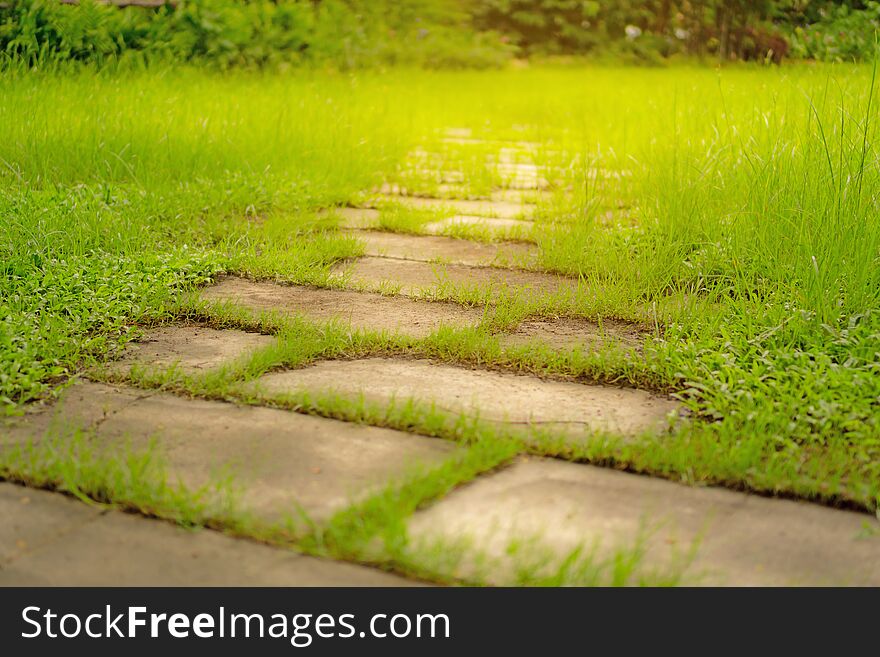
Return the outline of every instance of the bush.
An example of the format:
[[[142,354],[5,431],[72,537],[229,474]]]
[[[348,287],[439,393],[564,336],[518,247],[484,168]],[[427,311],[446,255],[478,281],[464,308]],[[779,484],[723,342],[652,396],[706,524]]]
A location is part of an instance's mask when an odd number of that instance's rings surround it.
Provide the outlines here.
[[[865,3],[864,9],[858,10],[845,5],[830,7],[823,11],[818,21],[809,25],[795,27],[791,37],[792,52],[799,57],[816,59],[824,61],[850,61],[874,58],[878,54],[877,37],[880,26],[880,2],[870,1]]]
[[[424,66],[498,65],[510,52],[493,33],[479,34],[468,26],[468,17],[460,8],[457,0],[277,0],[182,0],[175,6],[167,5],[154,9],[139,7],[120,8],[85,0],[77,5],[62,5],[56,0],[13,0],[10,6],[0,10],[0,53],[9,59],[35,65],[51,61],[77,61],[101,63],[128,59],[201,62],[221,67],[259,67],[307,63],[352,68],[405,62]]]

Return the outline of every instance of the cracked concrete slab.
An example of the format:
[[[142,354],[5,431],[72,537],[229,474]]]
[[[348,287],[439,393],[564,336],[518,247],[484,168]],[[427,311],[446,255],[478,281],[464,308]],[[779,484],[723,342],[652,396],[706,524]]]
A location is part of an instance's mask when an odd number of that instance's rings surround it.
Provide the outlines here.
[[[525,266],[533,262],[537,256],[537,248],[533,245],[518,243],[484,243],[446,237],[404,235],[403,234],[371,231],[350,231],[345,233],[365,243],[365,255],[371,256],[412,260],[424,262],[440,262],[478,266]]]
[[[598,556],[608,558],[616,549],[633,547],[641,533],[646,542],[645,567],[665,570],[695,547],[694,560],[686,572],[694,583],[732,585],[880,585],[880,523],[868,514],[837,510],[803,502],[767,498],[716,488],[694,488],[664,480],[596,467],[538,458],[522,458],[506,469],[478,478],[413,517],[408,528],[414,541],[463,540],[493,557],[503,559],[509,543],[539,536],[542,544],[560,556],[583,544],[588,550],[598,545]]]
[[[517,290],[553,294],[574,294],[578,289],[578,282],[573,279],[548,273],[485,267],[475,267],[453,264],[438,264],[367,256],[352,261],[341,263],[334,268],[334,274],[341,278],[348,276],[348,283],[372,289],[380,289],[390,286],[405,296],[420,296],[424,292],[445,284],[482,288],[496,294],[503,290],[513,291]]]
[[[295,513],[300,506],[312,519],[325,519],[333,512],[407,472],[415,465],[440,462],[456,448],[452,443],[405,433],[262,407],[240,406],[225,402],[183,398],[159,392],[131,401],[131,391],[84,381],[67,393],[84,399],[117,400],[115,412],[90,425],[101,445],[111,449],[125,443],[137,451],[155,444],[160,451],[172,480],[179,478],[190,490],[216,482],[231,473],[243,508],[260,516],[272,519]],[[85,424],[98,413],[89,403],[67,406],[66,395],[59,401],[58,416],[68,425]]]
[[[407,299],[346,290],[313,288],[252,281],[236,277],[225,277],[215,285],[202,289],[201,298],[211,301],[229,302],[256,311],[277,311],[300,314],[316,321],[336,320],[346,323],[354,330],[370,330],[396,332],[414,337],[424,337],[444,326],[464,327],[477,325],[483,319],[480,309],[466,308],[450,303],[422,303]]]
[[[184,372],[190,373],[212,369],[224,364],[233,362],[275,342],[272,336],[232,329],[219,330],[200,326],[164,326],[146,330],[141,338],[127,345],[122,357],[110,365],[110,370],[128,372],[134,364],[152,367],[168,367],[174,365]]]
[[[384,404],[411,399],[428,404],[433,403],[440,410],[456,414],[467,413],[490,421],[556,427],[572,433],[599,430],[629,436],[648,431],[659,431],[665,427],[667,415],[677,413],[678,405],[669,399],[639,390],[540,379],[534,376],[470,369],[428,361],[384,358],[368,358],[348,361],[323,361],[300,369],[269,373],[258,380],[256,385],[269,392],[289,392],[305,390],[315,393],[333,393],[352,398],[360,397]]]
[[[107,385],[97,386],[79,381],[74,381],[71,385],[57,391],[58,399],[45,401],[27,406],[23,416],[1,419],[0,446],[18,444],[28,441],[38,442],[45,435],[62,433],[69,436],[78,431],[87,431],[103,422],[126,406],[154,393],[123,386]]]
[[[411,586],[412,581],[365,567],[306,556],[284,548],[275,548],[208,530],[193,531],[164,522],[116,511],[104,511],[60,494],[0,483],[0,564],[0,586]]]

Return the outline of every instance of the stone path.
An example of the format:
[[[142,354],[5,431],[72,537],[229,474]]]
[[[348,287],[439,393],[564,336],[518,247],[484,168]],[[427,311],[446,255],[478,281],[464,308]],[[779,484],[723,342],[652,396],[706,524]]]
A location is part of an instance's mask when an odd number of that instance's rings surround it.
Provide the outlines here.
[[[170,477],[192,489],[232,473],[241,509],[265,522],[282,523],[303,532],[347,508],[379,490],[462,457],[469,446],[416,433],[420,426],[393,424],[411,432],[303,414],[277,407],[282,400],[324,400],[324,409],[356,409],[336,417],[356,417],[362,403],[382,411],[414,403],[454,418],[461,414],[509,429],[539,428],[565,439],[585,441],[597,430],[633,441],[647,431],[661,441],[671,422],[683,421],[675,401],[648,391],[551,379],[405,356],[406,351],[341,360],[326,358],[298,368],[272,368],[261,376],[231,385],[222,401],[86,380],[75,381],[54,402],[30,407],[22,418],[0,420],[0,450],[86,430],[102,449],[156,447],[164,457]],[[749,585],[810,584],[880,584],[880,532],[873,516],[715,488],[694,488],[658,479],[557,460],[521,455],[421,507],[404,522],[413,546],[465,545],[481,558],[461,563],[454,575],[466,577],[489,558],[488,581],[503,583],[513,568],[511,545],[531,542],[561,559],[579,545],[603,558],[644,539],[646,568],[671,568],[694,548],[690,573],[695,583]],[[551,174],[531,161],[540,144],[505,141],[488,161],[505,186],[473,199],[462,171],[434,168],[439,157],[425,150],[417,152],[404,173],[423,171],[426,179],[444,181],[436,198],[410,195],[402,184],[389,183],[360,207],[337,208],[345,233],[364,242],[365,256],[336,266],[333,290],[226,276],[201,292],[208,310],[230,306],[318,323],[334,322],[352,332],[366,330],[419,339],[445,328],[460,329],[481,327],[502,289],[521,295],[584,293],[586,283],[540,271],[540,254],[534,243],[454,239],[449,231],[475,226],[502,231],[526,226],[532,232]],[[399,585],[408,581],[373,569],[314,558],[209,531],[188,532],[158,521],[89,506],[60,495],[0,483],[0,584],[102,584]],[[183,324],[150,329],[104,371],[122,382],[135,365],[150,369],[174,367],[191,376],[214,375],[223,364],[240,363],[278,344],[276,336]],[[496,335],[502,348],[599,349],[622,346],[638,357],[645,328],[609,319],[599,325],[582,318],[528,317],[511,330]],[[423,223],[420,235],[377,230],[387,207],[446,213],[447,217]],[[450,285],[491,290],[484,308],[428,300]],[[487,146],[468,131],[449,132],[445,142],[458,148]],[[614,179],[615,172],[597,172],[596,179]]]
[[[194,531],[118,511],[105,511],[59,494],[26,488],[8,483],[0,483],[0,582],[0,586],[412,586],[412,581],[370,568],[315,558],[206,530]]]
[[[545,381],[529,376],[469,369],[422,360],[369,358],[351,361],[326,361],[300,369],[266,374],[256,384],[270,392],[308,391],[339,394],[354,399],[361,397],[386,404],[394,400],[414,399],[454,414],[465,413],[495,422],[554,427],[566,432],[605,431],[627,436],[662,427],[667,416],[676,414],[677,405],[670,400],[638,390],[555,381]]]

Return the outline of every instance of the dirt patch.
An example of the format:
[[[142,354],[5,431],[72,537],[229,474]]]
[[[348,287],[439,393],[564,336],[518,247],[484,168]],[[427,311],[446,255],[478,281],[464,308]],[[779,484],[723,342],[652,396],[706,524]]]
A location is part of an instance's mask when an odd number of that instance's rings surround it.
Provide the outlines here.
[[[335,271],[339,276],[350,273],[352,283],[376,289],[388,284],[398,287],[402,295],[417,296],[425,290],[447,283],[479,287],[499,291],[504,289],[524,291],[529,290],[542,293],[575,292],[578,286],[576,281],[553,274],[486,267],[474,267],[452,264],[445,265],[377,257],[366,257],[338,265]]]
[[[295,516],[298,504],[314,518],[326,518],[333,512],[408,471],[414,463],[440,462],[456,447],[451,443],[390,430],[304,415],[277,409],[235,405],[223,402],[181,398],[170,394],[155,392],[132,399],[129,391],[87,382],[74,386],[77,397],[115,401],[116,411],[89,426],[110,449],[124,438],[136,449],[143,449],[155,439],[168,467],[171,480],[179,479],[191,490],[210,483],[220,473],[231,472],[240,491],[244,508],[262,517],[276,519],[287,513]],[[51,411],[70,425],[86,425],[96,414],[97,408],[67,405],[64,396]]]
[[[616,347],[626,351],[635,350],[640,352],[645,334],[635,325],[615,320],[604,320],[601,325],[584,319],[576,318],[566,318],[546,319],[545,318],[524,320],[513,333],[500,336],[500,341],[503,346],[517,346],[535,342],[540,342],[555,348],[568,349],[579,347],[587,351],[598,350],[608,346]]]
[[[373,569],[301,555],[287,549],[274,548],[252,541],[238,539],[212,531],[191,531],[166,522],[87,505],[64,495],[0,483],[0,560],[0,586],[399,586],[413,585],[408,580]]]
[[[662,571],[677,555],[685,555],[694,541],[698,541],[695,562],[688,571],[703,584],[783,586],[788,585],[880,585],[880,536],[860,538],[865,523],[876,523],[870,515],[821,507],[807,503],[759,497],[716,488],[695,488],[667,481],[595,467],[542,459],[523,459],[503,471],[483,477],[455,491],[434,506],[415,515],[409,526],[413,539],[466,539],[492,556],[503,560],[511,540],[526,546],[529,538],[540,537],[541,543],[561,556],[582,544],[588,551],[598,544],[600,558],[610,556],[614,548],[633,548],[639,535],[647,533],[645,566]]]
[[[110,366],[112,370],[127,371],[135,364],[151,366],[168,366],[175,364],[183,371],[188,373],[214,368],[242,357],[258,349],[268,346],[274,342],[274,337],[236,330],[218,330],[206,327],[190,326],[168,326],[148,330],[137,342],[128,344],[122,357]]]
[[[366,245],[365,254],[371,256],[405,259],[426,262],[441,262],[470,265],[524,266],[534,261],[538,250],[532,245],[517,243],[504,243],[488,244],[446,237],[424,236],[416,236],[393,233],[370,231],[351,231],[346,234],[363,241]]]
[[[470,413],[491,421],[552,426],[571,431],[602,430],[627,435],[663,428],[667,414],[679,408],[673,401],[639,390],[543,380],[536,377],[489,371],[475,370],[423,360],[368,358],[351,361],[325,361],[305,368],[265,375],[257,382],[263,389],[275,392],[291,392],[297,390],[334,393],[353,398],[363,397],[382,403],[411,399],[436,404],[438,408],[453,413]]]
[[[348,323],[352,328],[396,332],[415,337],[424,337],[444,326],[474,326],[482,320],[482,311],[447,303],[422,303],[402,298],[343,290],[321,289],[252,281],[236,277],[227,277],[202,291],[202,299],[214,301],[227,301],[257,311],[277,311],[302,314],[316,321],[338,320]]]

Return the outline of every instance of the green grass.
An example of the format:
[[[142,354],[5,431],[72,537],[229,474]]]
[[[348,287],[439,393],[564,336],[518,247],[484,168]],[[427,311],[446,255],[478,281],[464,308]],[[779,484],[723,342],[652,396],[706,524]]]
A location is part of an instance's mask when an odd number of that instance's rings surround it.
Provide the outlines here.
[[[551,68],[486,72],[214,74],[193,70],[68,74],[1,72],[0,130],[0,403],[14,413],[77,370],[95,365],[132,336],[131,326],[186,319],[280,334],[280,345],[216,373],[191,378],[176,372],[135,371],[133,382],[209,397],[260,403],[479,444],[481,429],[410,405],[387,408],[305,395],[266,399],[239,387],[270,368],[369,355],[413,356],[585,382],[611,382],[677,394],[692,416],[668,436],[624,444],[608,436],[578,447],[553,435],[532,435],[520,448],[528,452],[646,472],[690,483],[711,483],[874,510],[880,501],[880,299],[880,221],[875,82],[871,66],[796,66],[668,69]],[[422,340],[347,330],[193,301],[185,294],[223,270],[284,282],[330,286],[333,264],[364,252],[357,240],[336,233],[337,220],[319,210],[357,202],[384,180],[419,191],[438,194],[444,177],[414,170],[424,164],[466,174],[454,184],[471,196],[484,196],[509,183],[493,165],[506,140],[533,142],[528,155],[542,166],[551,188],[539,197],[534,232],[541,268],[583,278],[579,295],[530,297],[464,285],[443,285],[428,291],[428,297],[486,309],[478,330],[444,330]],[[642,354],[559,352],[536,345],[503,349],[495,334],[533,315],[630,319],[653,329]],[[415,234],[444,213],[414,212],[389,204],[380,220],[382,228]],[[443,136],[446,128],[467,128],[486,143],[452,143]],[[408,155],[417,144],[425,154],[415,163]]]

